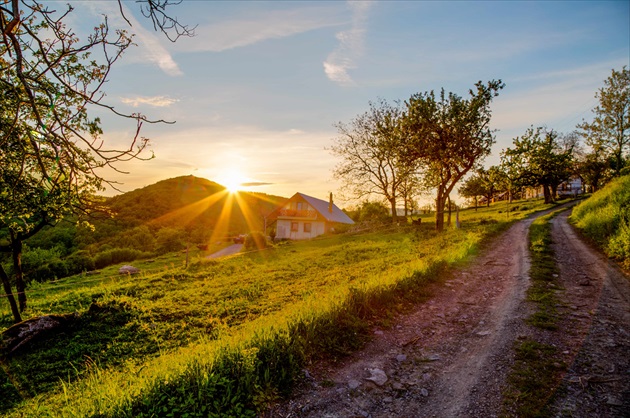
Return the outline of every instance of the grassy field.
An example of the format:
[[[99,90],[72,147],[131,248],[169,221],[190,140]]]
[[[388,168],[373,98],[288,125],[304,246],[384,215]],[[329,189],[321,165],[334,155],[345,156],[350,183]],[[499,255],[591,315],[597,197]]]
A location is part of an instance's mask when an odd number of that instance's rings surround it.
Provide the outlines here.
[[[393,314],[429,296],[424,289],[427,282],[441,280],[447,267],[466,262],[485,240],[533,211],[548,208],[538,200],[499,205],[460,212],[461,229],[453,228],[438,236],[433,230],[431,215],[424,215],[422,227],[390,227],[377,231],[331,236],[304,242],[282,243],[272,248],[218,260],[206,260],[203,253],[195,253],[188,268],[184,268],[184,254],[175,254],[139,264],[142,274],[130,277],[116,275],[116,267],[105,269],[95,276],[75,277],[31,287],[28,292],[30,307],[25,317],[51,313],[77,313],[67,327],[2,362],[0,411],[10,416],[57,417],[90,416],[251,416],[270,402],[288,394],[308,363],[319,358],[338,358],[364,345],[374,324],[386,327]],[[10,326],[10,313],[4,299],[0,305],[0,330]]]
[[[575,208],[571,217],[571,221],[588,236],[596,242],[608,255],[617,259],[626,268],[630,269],[630,174],[612,181],[588,199],[580,204]]]

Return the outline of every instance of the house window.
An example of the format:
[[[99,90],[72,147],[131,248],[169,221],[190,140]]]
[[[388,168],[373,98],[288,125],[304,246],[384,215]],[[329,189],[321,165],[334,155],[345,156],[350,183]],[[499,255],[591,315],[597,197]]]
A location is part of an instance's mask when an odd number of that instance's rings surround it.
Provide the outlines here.
[[[298,211],[302,210],[302,204],[303,203],[299,202],[297,204],[297,209]]]
[[[311,231],[311,223],[304,223],[304,224],[303,228],[305,233],[310,233]]]
[[[297,232],[299,229],[299,223],[297,222],[292,222],[291,225],[291,231],[293,232]]]

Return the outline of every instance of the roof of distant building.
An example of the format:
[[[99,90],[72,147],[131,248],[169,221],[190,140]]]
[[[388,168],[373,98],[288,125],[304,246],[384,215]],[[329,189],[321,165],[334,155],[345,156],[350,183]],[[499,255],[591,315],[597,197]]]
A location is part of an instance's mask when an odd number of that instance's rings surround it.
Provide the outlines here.
[[[329,202],[324,200],[319,199],[311,196],[306,195],[302,193],[296,193],[309,203],[320,215],[330,222],[335,222],[347,224],[354,224],[354,221],[349,217],[340,209],[333,203],[332,208],[332,214],[329,210]]]

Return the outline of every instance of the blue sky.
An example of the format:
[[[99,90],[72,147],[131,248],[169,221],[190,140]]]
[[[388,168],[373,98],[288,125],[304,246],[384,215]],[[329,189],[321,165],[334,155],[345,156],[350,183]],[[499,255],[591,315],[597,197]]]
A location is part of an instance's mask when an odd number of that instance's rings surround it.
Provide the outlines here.
[[[186,24],[197,25],[196,37],[172,43],[152,29],[132,1],[124,3],[138,44],[117,63],[106,86],[107,101],[119,110],[177,121],[174,125],[146,125],[142,133],[151,139],[155,159],[120,166],[131,174],[114,177],[124,183],[122,190],[132,190],[169,177],[192,174],[225,184],[230,176],[262,185],[243,188],[287,197],[299,191],[320,198],[339,191],[339,183],[331,177],[336,160],[327,150],[336,134],[333,123],[347,121],[366,110],[371,99],[404,100],[415,93],[442,89],[464,95],[478,80],[502,79],[507,85],[492,104],[497,143],[487,165],[498,163],[498,153],[531,125],[544,125],[562,132],[572,131],[583,118],[589,120],[596,101],[594,94],[612,70],[630,64],[630,1],[536,1],[441,2],[435,1],[335,2],[219,2],[185,0],[170,11]],[[111,24],[123,26],[115,2],[78,2],[75,20],[94,21],[103,11],[111,16]],[[134,124],[112,117],[104,117],[104,139],[114,145],[127,142],[132,135]]]

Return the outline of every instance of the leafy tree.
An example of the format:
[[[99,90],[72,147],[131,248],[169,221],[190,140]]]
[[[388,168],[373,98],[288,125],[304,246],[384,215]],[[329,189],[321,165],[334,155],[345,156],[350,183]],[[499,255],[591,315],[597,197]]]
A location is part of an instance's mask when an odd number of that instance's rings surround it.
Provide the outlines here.
[[[612,177],[610,160],[606,158],[605,154],[599,149],[594,149],[589,153],[579,153],[576,165],[577,174],[579,175],[585,185],[590,186],[591,192],[595,192],[598,190]]]
[[[385,223],[390,221],[390,216],[388,208],[381,202],[370,201],[363,201],[357,210],[357,213],[354,218],[355,221],[365,223],[371,224],[378,223]]]
[[[630,71],[625,66],[619,71],[612,70],[612,74],[604,82],[604,87],[600,88],[594,96],[599,100],[599,104],[593,109],[594,117],[593,121],[589,123],[584,121],[577,126],[582,131],[587,143],[597,155],[592,161],[600,161],[599,153],[602,149],[612,157],[613,167],[616,177],[627,163],[626,154],[630,146]]]
[[[0,230],[5,232],[5,241],[0,243],[0,251],[11,252],[20,311],[26,308],[25,284],[22,275],[21,256],[24,242],[48,225],[53,225],[72,212],[89,212],[93,203],[91,196],[103,187],[103,183],[114,184],[101,176],[99,170],[106,167],[119,171],[118,163],[139,157],[149,141],[139,135],[143,122],[154,122],[139,114],[124,115],[102,101],[104,94],[102,88],[112,66],[132,43],[132,37],[123,30],[110,30],[106,16],[82,42],[70,26],[73,9],[68,3],[63,10],[52,9],[51,5],[32,0],[10,0],[0,4],[0,153]],[[135,120],[137,129],[127,149],[109,149],[99,137],[102,132],[99,118],[89,118],[88,109],[107,109],[118,115]],[[168,0],[140,0],[140,7],[157,29],[171,35],[170,40],[182,35],[192,35],[192,30],[167,15],[165,9],[172,3]],[[6,293],[10,294],[9,278],[3,268],[0,273]],[[15,320],[19,318],[9,297]]]
[[[401,118],[401,109],[382,100],[377,103],[370,103],[370,110],[356,117],[348,124],[341,123],[336,124],[339,135],[336,139],[336,143],[331,148],[332,153],[343,160],[334,169],[334,176],[344,181],[344,189],[349,191],[357,200],[372,195],[381,196],[387,200],[390,206],[393,222],[396,223],[396,204],[401,194],[401,189],[411,177],[415,175],[416,167],[405,162],[402,132],[399,126]]]
[[[504,156],[519,162],[518,181],[525,186],[535,187],[542,186],[546,204],[555,201],[556,190],[559,184],[569,179],[574,170],[574,159],[573,150],[576,144],[571,141],[563,141],[556,131],[540,127],[536,128],[530,127],[523,136],[513,139],[513,148],[509,148],[504,151]]]
[[[477,206],[477,197],[481,196],[485,197],[488,208],[496,193],[502,190],[502,189],[505,184],[505,177],[499,166],[493,166],[488,169],[481,168],[477,169],[473,176],[470,177],[458,191],[464,197],[474,198],[475,204],[475,209]]]
[[[453,93],[446,94],[443,88],[438,98],[433,91],[415,94],[406,103],[406,110],[402,119],[402,125],[408,139],[405,154],[409,160],[423,167],[425,182],[431,187],[437,189],[436,208],[436,229],[441,232],[444,228],[444,212],[445,206],[454,187],[470,170],[475,168],[490,152],[494,139],[493,131],[489,127],[491,117],[490,104],[492,100],[505,85],[500,81],[491,80],[486,84],[479,82],[475,84],[476,89],[469,91],[469,98],[465,99]]]
[[[157,251],[162,254],[181,250],[185,247],[185,243],[186,235],[184,231],[177,229],[168,227],[164,227],[157,232],[156,243],[157,241]]]
[[[471,176],[465,180],[461,187],[458,189],[458,193],[465,198],[472,199],[474,203],[475,211],[478,207],[478,197],[484,195],[485,191],[485,185],[483,181],[476,173]]]

